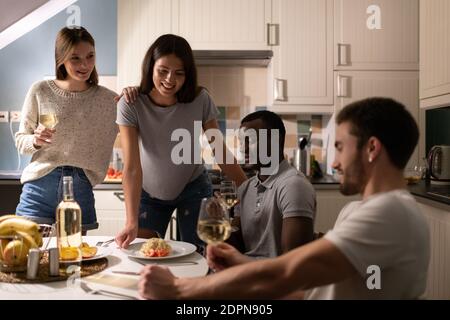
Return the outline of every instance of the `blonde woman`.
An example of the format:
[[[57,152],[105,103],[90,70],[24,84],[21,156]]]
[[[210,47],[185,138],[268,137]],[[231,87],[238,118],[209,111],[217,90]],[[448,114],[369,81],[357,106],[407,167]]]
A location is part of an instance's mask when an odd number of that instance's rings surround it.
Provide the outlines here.
[[[55,210],[62,197],[62,176],[73,176],[74,195],[82,210],[83,232],[98,228],[94,205],[93,186],[101,182],[105,176],[118,128],[115,122],[116,112],[115,93],[98,85],[98,77],[95,65],[96,60],[94,39],[84,27],[69,28],[65,26],[57,35],[55,51],[56,80],[40,81],[32,85],[25,100],[22,111],[22,119],[19,130],[16,135],[16,146],[22,154],[33,155],[30,164],[24,169],[21,179],[23,186],[20,202],[16,210],[17,215],[25,216],[39,223],[51,224],[55,222]],[[57,121],[46,121],[54,116]]]

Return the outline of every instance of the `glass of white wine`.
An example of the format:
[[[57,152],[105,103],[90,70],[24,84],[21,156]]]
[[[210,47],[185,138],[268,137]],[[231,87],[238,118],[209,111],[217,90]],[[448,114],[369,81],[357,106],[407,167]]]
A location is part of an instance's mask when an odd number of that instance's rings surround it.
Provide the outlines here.
[[[222,181],[220,185],[220,194],[224,202],[227,209],[229,210],[234,207],[237,203],[237,195],[236,186],[234,181]]]
[[[231,233],[231,226],[228,212],[221,201],[216,198],[213,197],[209,198],[204,198],[201,203],[197,227],[197,233],[200,239],[209,244],[218,244],[228,239]]]
[[[56,113],[56,105],[52,103],[41,103],[39,109],[39,123],[43,125],[45,127],[49,129],[54,129],[58,122],[57,116]]]

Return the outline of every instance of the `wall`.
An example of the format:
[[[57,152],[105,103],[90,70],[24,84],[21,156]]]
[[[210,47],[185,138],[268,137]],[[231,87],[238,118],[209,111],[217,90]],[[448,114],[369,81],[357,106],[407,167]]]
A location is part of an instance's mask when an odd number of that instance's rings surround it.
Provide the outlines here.
[[[54,75],[54,43],[57,32],[65,26],[67,18],[71,15],[64,10],[5,48],[0,50],[0,111],[6,111],[21,110],[24,99],[29,88],[34,82],[41,80],[46,76]],[[74,3],[81,8],[81,25],[87,28],[96,41],[97,65],[99,75],[115,76],[117,72],[117,0],[81,0]],[[0,170],[15,170],[18,164],[17,153],[10,131],[10,123],[0,123]],[[29,161],[29,157],[21,156],[21,169],[23,169]],[[15,133],[19,127],[19,123],[13,123],[12,128]]]
[[[267,85],[268,69],[264,68],[250,67],[203,67],[198,67],[198,72],[199,84],[207,88],[220,112],[218,120],[219,126],[224,135],[226,129],[237,130],[240,125],[240,120],[248,114],[257,110],[266,109],[268,92],[267,91]],[[321,169],[326,170],[326,165],[327,155],[325,150],[329,139],[328,132],[326,128],[331,116],[313,115],[285,115],[281,115],[286,128],[285,154],[290,160],[298,144],[298,140],[300,136],[307,136],[311,127],[312,130],[311,151],[315,156],[316,160],[323,165]],[[207,164],[213,164],[213,158],[206,140],[202,141],[203,151],[203,156]],[[231,150],[233,146],[237,147],[237,141],[232,136],[227,136],[227,144]],[[232,150],[236,156],[238,150]]]

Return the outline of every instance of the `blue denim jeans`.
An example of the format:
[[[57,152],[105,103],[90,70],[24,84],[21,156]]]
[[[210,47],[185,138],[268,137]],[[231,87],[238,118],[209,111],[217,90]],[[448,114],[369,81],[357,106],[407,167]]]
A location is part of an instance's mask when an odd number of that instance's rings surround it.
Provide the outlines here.
[[[83,231],[97,229],[98,225],[96,217],[95,204],[92,185],[81,168],[63,166],[55,169],[48,174],[36,180],[26,182],[23,186],[19,204],[16,209],[16,215],[24,216],[40,224],[55,224],[56,208],[63,198],[63,176],[72,176],[73,180],[73,187],[75,199],[80,206],[82,211],[82,223]]]
[[[209,176],[205,170],[200,176],[193,181],[187,184],[179,196],[174,200],[167,201],[153,198],[146,191],[142,190],[140,203],[139,228],[148,229],[156,231],[160,234],[164,235],[171,218],[173,211],[177,208],[177,229],[181,239],[180,240],[194,244],[199,247],[203,247],[203,242],[198,238],[196,230],[197,223],[201,201],[203,198],[212,196],[212,185]]]

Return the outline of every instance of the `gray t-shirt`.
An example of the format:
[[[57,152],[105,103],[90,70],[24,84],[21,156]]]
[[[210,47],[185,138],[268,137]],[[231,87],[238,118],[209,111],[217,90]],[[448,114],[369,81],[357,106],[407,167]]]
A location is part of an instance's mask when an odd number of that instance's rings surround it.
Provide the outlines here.
[[[316,201],[314,188],[301,172],[290,166],[288,162],[285,160],[280,163],[278,172],[261,183],[256,175],[243,183],[238,190],[238,197],[240,202],[235,211],[235,215],[240,216],[241,228],[246,252],[244,253],[251,257],[259,258],[270,257],[275,257],[282,254],[281,242],[282,224],[284,218],[297,217],[305,217],[315,219]]]
[[[202,124],[217,118],[219,112],[211,98],[206,90],[202,90],[196,98],[190,103],[177,103],[168,107],[161,107],[154,104],[148,95],[141,94],[133,104],[127,104],[123,96],[119,101],[116,124],[135,127],[139,130],[139,140],[140,156],[143,173],[143,189],[153,197],[163,200],[174,200],[182,191],[187,183],[196,179],[204,171],[204,165],[198,154],[194,156],[194,143],[198,144],[202,130]],[[176,164],[181,155],[185,161],[180,164]],[[184,145],[183,151],[179,149]]]

